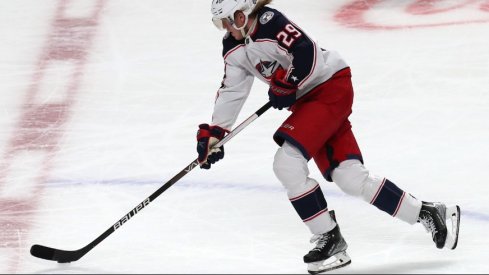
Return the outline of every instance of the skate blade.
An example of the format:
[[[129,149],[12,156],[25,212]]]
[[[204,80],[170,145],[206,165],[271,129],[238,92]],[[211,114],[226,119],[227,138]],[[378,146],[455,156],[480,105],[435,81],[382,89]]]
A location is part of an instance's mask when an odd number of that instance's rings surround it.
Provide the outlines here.
[[[452,207],[447,207],[446,214],[446,219],[451,221],[451,231],[449,228],[447,231],[447,238],[445,246],[446,247],[453,250],[457,247],[458,241],[459,232],[460,220],[460,212],[461,214],[460,207],[456,205]],[[447,221],[447,227],[449,223]]]
[[[308,265],[308,272],[311,274],[317,274],[329,271],[343,267],[351,263],[351,259],[347,253],[346,252],[345,250],[334,255],[328,259],[327,260],[310,263]],[[331,261],[332,258],[333,261]],[[330,261],[328,262],[329,259]]]

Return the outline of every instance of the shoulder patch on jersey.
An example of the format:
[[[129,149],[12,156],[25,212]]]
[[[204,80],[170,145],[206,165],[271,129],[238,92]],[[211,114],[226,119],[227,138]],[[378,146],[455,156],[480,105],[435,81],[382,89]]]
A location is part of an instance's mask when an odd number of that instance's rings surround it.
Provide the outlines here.
[[[274,16],[274,12],[270,11],[265,12],[262,16],[261,16],[259,20],[262,25],[263,25],[269,22]]]

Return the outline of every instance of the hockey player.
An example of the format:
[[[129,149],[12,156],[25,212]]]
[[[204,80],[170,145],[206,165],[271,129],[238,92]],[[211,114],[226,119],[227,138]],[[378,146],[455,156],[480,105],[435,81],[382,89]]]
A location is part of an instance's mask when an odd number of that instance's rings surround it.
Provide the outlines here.
[[[278,10],[269,7],[271,0],[213,0],[211,9],[214,23],[218,28],[227,31],[223,39],[224,78],[215,100],[211,124],[200,124],[197,134],[197,148],[200,167],[206,169],[224,157],[224,148],[212,147],[229,132],[249,94],[255,77],[269,85],[268,96],[273,107],[279,110],[286,109],[292,112],[272,137],[279,146],[274,158],[273,169],[276,176],[286,189],[289,200],[301,219],[313,234],[311,242],[317,244],[303,258],[311,275],[344,266],[351,262],[347,252],[347,244],[341,233],[333,211],[328,211],[327,203],[318,182],[309,176],[308,161],[313,159],[326,180],[337,184],[345,193],[359,197],[390,215],[410,224],[422,223],[431,234],[437,248],[454,249],[457,245],[460,210],[458,206],[447,207],[442,203],[421,201],[403,190],[388,179],[374,175],[364,166],[361,152],[352,131],[349,116],[352,111],[353,91],[349,66],[337,52],[323,49],[299,27]],[[448,230],[446,221],[450,221]]]

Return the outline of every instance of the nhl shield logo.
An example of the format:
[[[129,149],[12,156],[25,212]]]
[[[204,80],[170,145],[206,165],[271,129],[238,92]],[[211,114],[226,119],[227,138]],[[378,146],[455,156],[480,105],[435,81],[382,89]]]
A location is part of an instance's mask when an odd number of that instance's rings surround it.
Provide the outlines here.
[[[261,16],[259,20],[262,25],[266,24],[267,23],[273,18],[274,14],[272,11],[268,11],[266,12]]]

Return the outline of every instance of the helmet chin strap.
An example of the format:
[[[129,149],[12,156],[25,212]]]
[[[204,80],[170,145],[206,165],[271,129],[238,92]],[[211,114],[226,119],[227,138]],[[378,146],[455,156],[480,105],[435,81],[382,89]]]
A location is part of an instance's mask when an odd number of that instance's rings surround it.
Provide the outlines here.
[[[239,29],[241,33],[243,36],[243,38],[247,37],[249,32],[251,31],[249,30],[253,30],[257,22],[257,18],[254,19],[253,23],[249,29],[247,30],[249,31],[245,31],[246,25],[247,27],[248,20],[248,16],[246,16],[245,22],[243,26],[240,28]]]

